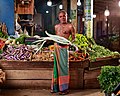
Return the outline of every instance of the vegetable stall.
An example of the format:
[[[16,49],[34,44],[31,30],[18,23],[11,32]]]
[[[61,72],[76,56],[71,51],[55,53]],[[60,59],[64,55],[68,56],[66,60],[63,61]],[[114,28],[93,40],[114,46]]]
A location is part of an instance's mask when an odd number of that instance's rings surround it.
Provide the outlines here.
[[[108,65],[119,65],[120,54],[117,52],[113,52],[106,48],[102,46],[96,44],[93,38],[88,38],[85,36],[81,34],[76,34],[76,38],[74,42],[71,42],[71,37],[67,40],[58,36],[50,34],[46,32],[46,34],[49,36],[45,37],[33,36],[28,36],[24,34],[21,34],[19,38],[9,37],[3,41],[2,40],[3,43],[1,48],[0,49],[0,68],[2,68],[6,73],[6,81],[3,87],[7,88],[11,87],[18,88],[50,88],[52,74],[53,64],[53,59],[54,45],[49,44],[46,42],[57,42],[63,44],[68,44],[70,45],[69,49],[69,53],[70,73],[70,88],[78,89],[79,88],[98,88],[99,86],[97,79],[97,77],[100,73],[100,70],[101,66]]]

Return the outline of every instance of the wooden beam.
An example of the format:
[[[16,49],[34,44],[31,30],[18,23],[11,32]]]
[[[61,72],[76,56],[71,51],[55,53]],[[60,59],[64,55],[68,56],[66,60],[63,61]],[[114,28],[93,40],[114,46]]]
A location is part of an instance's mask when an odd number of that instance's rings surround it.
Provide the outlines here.
[[[72,24],[74,25],[76,33],[77,31],[77,0],[71,0],[71,14]]]

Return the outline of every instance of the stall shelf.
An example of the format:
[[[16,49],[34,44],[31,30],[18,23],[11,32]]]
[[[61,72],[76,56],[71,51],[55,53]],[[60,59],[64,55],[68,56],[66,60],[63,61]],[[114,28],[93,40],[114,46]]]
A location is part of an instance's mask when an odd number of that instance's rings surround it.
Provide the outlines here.
[[[0,67],[5,71],[6,75],[6,81],[3,87],[4,88],[48,88],[50,89],[51,80],[52,76],[53,65],[53,61],[10,61],[0,60]],[[83,81],[84,69],[88,67],[89,65],[89,60],[87,59],[83,61],[70,61],[69,65],[70,69],[70,88],[73,89],[83,88]]]
[[[111,57],[106,57],[104,58],[97,58],[96,61],[90,61],[89,68],[87,69],[85,69],[84,74],[84,86],[85,90],[87,88],[100,88],[100,86],[97,78],[100,73],[102,65],[103,66],[107,66],[108,65],[112,66],[116,66],[120,65],[120,57],[113,58]]]

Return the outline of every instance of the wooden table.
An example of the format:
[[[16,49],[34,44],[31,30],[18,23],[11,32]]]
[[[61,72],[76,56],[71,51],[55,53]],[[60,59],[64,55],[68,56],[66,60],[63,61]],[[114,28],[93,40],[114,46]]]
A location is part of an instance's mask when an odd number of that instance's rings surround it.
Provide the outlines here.
[[[6,72],[6,81],[4,86],[2,87],[9,88],[48,88],[50,89],[52,75],[53,69],[53,61],[22,61],[2,61],[1,59],[0,63],[0,67]],[[89,65],[89,59],[82,61],[70,61],[70,66],[69,64],[70,70],[70,88],[72,89],[76,89],[83,88],[83,81],[84,69],[88,67]]]

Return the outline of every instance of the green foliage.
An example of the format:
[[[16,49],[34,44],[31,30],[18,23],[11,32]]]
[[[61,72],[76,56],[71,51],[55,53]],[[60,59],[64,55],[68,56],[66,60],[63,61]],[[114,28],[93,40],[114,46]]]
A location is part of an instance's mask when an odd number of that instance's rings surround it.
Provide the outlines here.
[[[96,60],[96,58],[100,58],[112,56],[115,57],[120,55],[118,52],[113,52],[108,49],[105,48],[105,47],[98,45],[92,45],[91,49],[92,50],[88,52],[90,56],[90,60]]]
[[[2,38],[7,39],[8,37],[8,35],[3,34],[0,30],[0,38]]]
[[[19,44],[25,44],[25,38],[29,36],[24,34],[23,34],[18,38],[17,37],[16,42],[19,42]]]
[[[90,44],[95,45],[96,45],[96,43],[94,39],[92,38],[87,38]]]
[[[2,50],[0,50],[0,55],[2,52]]]
[[[88,49],[89,43],[88,45],[89,42],[86,37],[85,35],[81,34],[76,34],[76,37],[73,43],[74,44],[81,50],[86,51],[87,47]],[[72,41],[72,37],[70,35],[69,40]]]
[[[102,46],[96,44],[95,40],[92,38],[87,38],[85,35],[81,34],[76,34],[76,37],[74,42],[71,42],[74,44],[81,50],[84,52],[87,52],[89,54],[90,58],[91,61],[95,61],[96,59],[96,58],[111,57],[112,55],[112,58],[116,57],[120,57],[120,56],[119,52],[113,52],[106,48]],[[72,37],[70,35],[69,40],[72,41]]]
[[[107,93],[111,93],[114,89],[120,82],[120,66],[103,66],[101,70],[101,73],[98,77],[98,81],[99,79],[100,86],[103,92]]]

